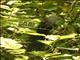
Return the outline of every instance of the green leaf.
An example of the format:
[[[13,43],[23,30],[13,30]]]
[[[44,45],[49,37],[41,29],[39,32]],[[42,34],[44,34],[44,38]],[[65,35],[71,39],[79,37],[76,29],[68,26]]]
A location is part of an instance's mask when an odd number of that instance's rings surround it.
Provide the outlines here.
[[[64,58],[68,57],[72,57],[72,55],[70,54],[65,54],[61,55],[52,56],[49,58],[59,58],[64,57]]]
[[[8,10],[10,10],[10,7],[6,5],[0,5],[0,8]]]
[[[50,40],[57,41],[55,40],[59,39],[60,35],[49,35],[45,36],[45,38]]]
[[[71,34],[62,36],[60,36],[60,39],[65,39],[72,38],[76,38],[74,37],[78,35],[75,33]]]
[[[47,45],[51,45],[54,41],[44,41],[38,40],[38,41]]]
[[[73,56],[72,58],[75,60],[80,60],[80,56]]]
[[[20,54],[25,52],[25,50],[20,48],[23,46],[16,41],[8,38],[6,38],[0,37],[1,39],[1,49],[2,47],[9,50],[6,51],[9,52],[12,54]]]
[[[45,57],[53,56],[61,54],[62,53],[48,53],[45,51],[34,51],[30,52],[27,52],[36,56]]]
[[[9,5],[11,5],[15,3],[17,1],[13,0],[15,1],[10,1],[6,3]]]
[[[55,41],[59,39],[59,40],[64,39],[74,38],[76,38],[74,37],[78,35],[75,33],[67,35],[59,36],[61,35],[49,35],[45,36],[45,38],[51,40]]]
[[[16,33],[18,33],[30,35],[41,36],[45,36],[45,34],[36,33],[35,31],[28,28],[20,28],[19,26],[18,30],[15,28],[10,27],[8,28],[7,29],[12,31]]]
[[[59,49],[71,50],[79,51],[79,48],[70,48],[60,47],[56,47]]]
[[[26,34],[30,35],[39,36],[45,36],[45,34],[35,33],[27,32]]]
[[[20,57],[17,57],[13,60],[28,60],[29,58],[30,57],[21,55]]]
[[[22,45],[21,44],[17,44],[19,43],[14,40],[6,38],[0,37],[1,39],[1,47],[5,47],[7,49],[18,49],[22,47]]]

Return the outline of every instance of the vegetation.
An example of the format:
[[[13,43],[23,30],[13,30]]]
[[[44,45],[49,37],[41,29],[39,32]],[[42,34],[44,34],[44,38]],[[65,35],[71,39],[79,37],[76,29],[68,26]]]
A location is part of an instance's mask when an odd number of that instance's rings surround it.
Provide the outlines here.
[[[80,60],[80,1],[78,0],[1,0],[0,5],[0,23],[0,37],[1,41],[0,45],[1,45],[0,49],[1,55],[0,53],[1,60]]]

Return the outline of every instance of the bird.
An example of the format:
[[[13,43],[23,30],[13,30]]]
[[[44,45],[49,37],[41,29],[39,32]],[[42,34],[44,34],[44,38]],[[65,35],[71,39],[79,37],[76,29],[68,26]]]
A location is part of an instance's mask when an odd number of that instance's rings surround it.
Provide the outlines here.
[[[61,17],[59,17],[56,13],[52,13],[51,15],[43,17],[41,20],[41,22],[38,27],[37,32],[43,34],[48,35],[52,34],[52,31],[50,30],[54,30],[58,25],[60,21],[61,19],[62,21]]]

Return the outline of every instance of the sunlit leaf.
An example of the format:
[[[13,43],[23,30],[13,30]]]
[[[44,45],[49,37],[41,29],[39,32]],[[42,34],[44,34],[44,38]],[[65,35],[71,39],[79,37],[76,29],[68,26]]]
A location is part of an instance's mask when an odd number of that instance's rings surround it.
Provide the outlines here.
[[[70,48],[60,47],[56,47],[59,49],[71,50],[79,51],[79,48]]]
[[[19,11],[19,8],[12,8],[12,13],[11,14],[15,13]]]
[[[75,60],[80,60],[80,56],[73,56],[72,58]]]
[[[55,40],[59,39],[60,36],[58,35],[48,35],[46,36],[45,37],[45,38],[50,40],[57,41]]]
[[[67,57],[72,57],[72,55],[68,54],[65,54],[61,55],[52,56],[49,58],[56,58]]]
[[[1,39],[1,47],[5,47],[7,49],[18,49],[22,47],[22,45],[17,43],[16,41],[11,39],[7,38],[0,37]]]
[[[51,45],[54,41],[44,41],[38,40],[38,41],[47,45]]]
[[[10,10],[10,7],[5,5],[0,5],[0,8],[8,10]]]
[[[25,52],[25,50],[23,49],[14,49],[10,50],[10,49],[6,51],[9,52],[12,54],[21,54]]]
[[[78,34],[74,33],[73,34],[65,35],[62,36],[58,35],[49,35],[45,36],[45,38],[51,40],[55,41],[59,39],[64,39],[75,38],[75,36]]]
[[[72,34],[61,36],[60,35],[60,39],[65,39],[72,38],[76,38],[74,37],[78,34],[74,33]]]
[[[11,5],[15,3],[17,1],[15,0],[14,1],[10,1],[6,3],[9,5]]]
[[[29,35],[40,36],[45,36],[45,34],[33,33],[25,33]]]

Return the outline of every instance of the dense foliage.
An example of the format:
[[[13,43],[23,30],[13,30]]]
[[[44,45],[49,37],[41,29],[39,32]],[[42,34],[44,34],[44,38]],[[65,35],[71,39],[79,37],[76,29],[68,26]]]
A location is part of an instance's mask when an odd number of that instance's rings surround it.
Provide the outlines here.
[[[1,0],[0,3],[0,35],[1,41],[0,45],[1,45],[0,49],[1,55],[0,53],[1,60],[80,60],[80,1],[78,0]]]

